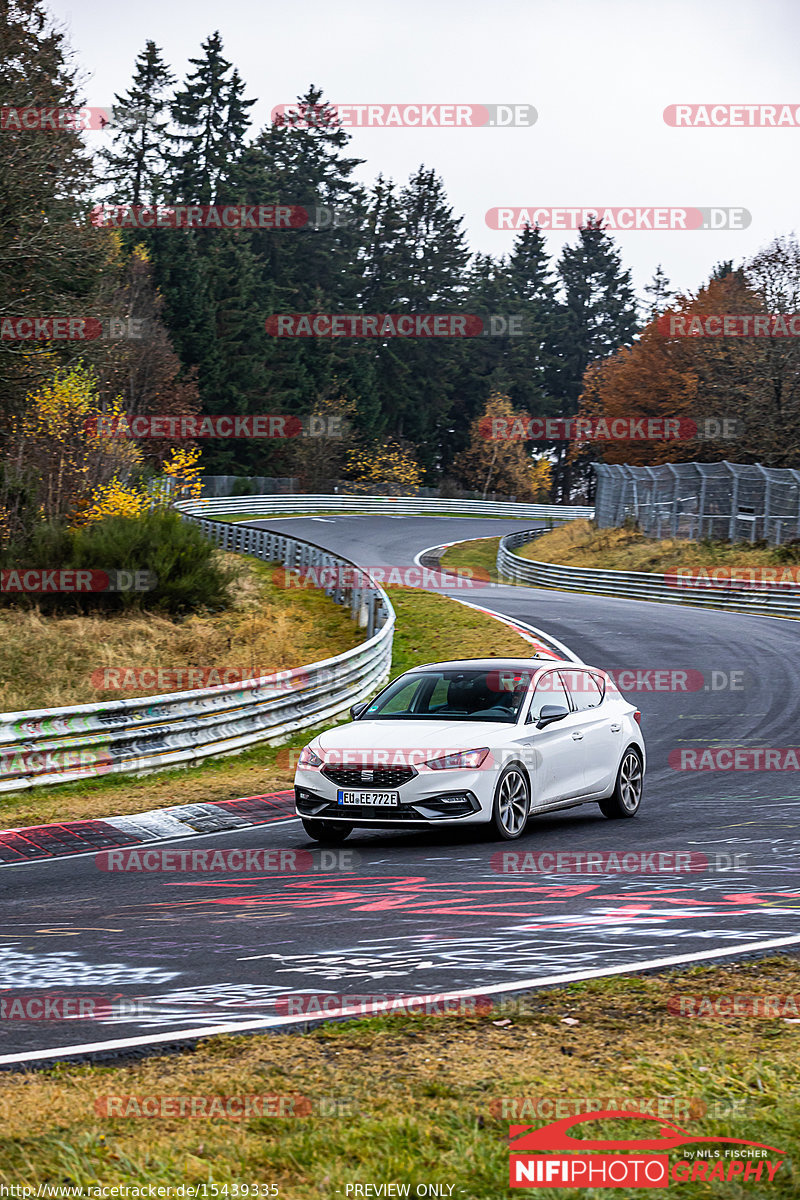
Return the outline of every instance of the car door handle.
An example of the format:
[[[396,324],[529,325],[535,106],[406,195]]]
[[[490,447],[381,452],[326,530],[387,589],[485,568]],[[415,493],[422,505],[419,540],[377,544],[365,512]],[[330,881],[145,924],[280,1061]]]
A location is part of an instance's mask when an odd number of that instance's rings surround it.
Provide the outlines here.
[[[618,723],[613,723],[610,728],[612,732],[620,732],[622,726]]]
[[[584,736],[582,732],[578,731],[573,731],[572,736],[573,740],[582,740]]]

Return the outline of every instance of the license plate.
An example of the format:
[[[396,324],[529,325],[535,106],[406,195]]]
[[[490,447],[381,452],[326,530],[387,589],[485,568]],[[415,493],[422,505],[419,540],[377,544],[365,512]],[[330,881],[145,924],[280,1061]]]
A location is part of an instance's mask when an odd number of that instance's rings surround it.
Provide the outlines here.
[[[399,806],[399,792],[368,792],[337,790],[337,802],[341,805],[355,804],[360,805],[385,806]]]

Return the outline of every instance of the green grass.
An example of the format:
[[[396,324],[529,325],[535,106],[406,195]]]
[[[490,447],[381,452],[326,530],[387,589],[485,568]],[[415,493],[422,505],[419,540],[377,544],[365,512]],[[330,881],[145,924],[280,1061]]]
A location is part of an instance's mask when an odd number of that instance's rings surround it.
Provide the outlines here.
[[[743,1138],[789,1151],[773,1184],[689,1183],[672,1186],[687,1200],[791,1199],[800,1187],[796,1148],[800,1134],[800,1046],[795,1027],[779,1019],[709,1018],[690,1020],[672,1017],[666,1003],[674,993],[795,993],[800,990],[800,966],[795,959],[780,958],[719,968],[698,968],[670,975],[606,979],[540,992],[476,1015],[382,1017],[321,1026],[310,1033],[213,1038],[186,1053],[111,1066],[59,1066],[42,1072],[0,1076],[0,1183],[153,1184],[175,1188],[182,1183],[275,1183],[286,1200],[345,1199],[347,1184],[401,1184],[448,1183],[459,1200],[493,1200],[507,1194],[509,1123],[547,1124],[554,1116],[513,1116],[513,1105],[536,1099],[632,1102],[659,1098],[669,1110],[663,1115],[697,1135]],[[305,1097],[294,1115],[234,1120],[170,1116],[142,1119],[98,1116],[95,1103],[103,1096],[240,1096],[248,1094]],[[637,1198],[642,1192],[538,1189],[536,1195],[551,1200],[614,1196]],[[630,1121],[599,1124],[587,1136],[642,1137],[642,1125]],[[673,1164],[684,1156],[679,1150],[668,1152]]]
[[[461,542],[447,549],[441,557],[440,561],[443,567],[452,568],[472,568],[487,572],[491,581],[498,582],[498,576],[496,568],[496,558],[500,538],[483,538]]]
[[[397,615],[391,672],[395,675],[423,663],[465,658],[504,656],[529,658],[532,651],[531,645],[502,623],[451,600],[447,597],[401,589],[387,589]],[[465,590],[464,598],[471,602],[486,603],[481,590]]]

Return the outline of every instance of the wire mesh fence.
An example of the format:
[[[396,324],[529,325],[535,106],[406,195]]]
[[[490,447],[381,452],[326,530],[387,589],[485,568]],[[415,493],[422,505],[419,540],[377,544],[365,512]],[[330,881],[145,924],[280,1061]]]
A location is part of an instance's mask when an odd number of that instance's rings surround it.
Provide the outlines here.
[[[621,526],[629,517],[650,537],[744,541],[764,540],[776,546],[800,537],[800,470],[772,468],[724,462],[714,463],[678,463],[647,467],[634,467],[625,465],[595,464],[597,479],[594,516],[599,527]]]

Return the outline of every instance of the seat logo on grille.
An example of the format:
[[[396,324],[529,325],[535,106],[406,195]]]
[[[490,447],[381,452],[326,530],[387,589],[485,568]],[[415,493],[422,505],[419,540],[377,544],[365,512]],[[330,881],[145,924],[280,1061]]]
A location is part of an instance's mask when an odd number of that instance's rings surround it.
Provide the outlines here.
[[[361,770],[361,777],[362,781],[367,782],[372,782],[374,778],[374,772],[371,770]]]

